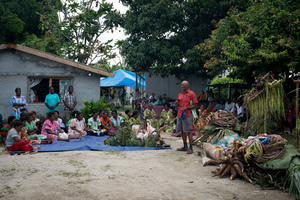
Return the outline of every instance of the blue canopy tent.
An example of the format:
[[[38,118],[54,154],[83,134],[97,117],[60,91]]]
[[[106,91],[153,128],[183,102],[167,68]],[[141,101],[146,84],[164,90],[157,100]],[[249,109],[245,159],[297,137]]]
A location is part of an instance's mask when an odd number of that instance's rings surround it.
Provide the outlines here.
[[[136,87],[136,73],[120,69],[114,72],[114,78],[108,77],[101,79],[100,83],[100,87],[118,87],[123,86]],[[138,83],[137,86],[140,87],[145,87],[146,83],[141,77],[141,79],[138,79]],[[144,78],[145,80],[145,76],[141,76]]]
[[[124,105],[125,97],[126,93],[124,87],[124,86],[133,87],[145,87],[146,83],[145,80],[145,76],[141,75],[137,75],[136,73],[128,71],[121,69],[120,69],[114,72],[114,78],[109,77],[105,78],[102,78],[100,81],[100,87],[122,87],[123,92],[121,99],[123,107]],[[116,105],[121,101],[118,99],[112,99],[108,101],[115,103]]]

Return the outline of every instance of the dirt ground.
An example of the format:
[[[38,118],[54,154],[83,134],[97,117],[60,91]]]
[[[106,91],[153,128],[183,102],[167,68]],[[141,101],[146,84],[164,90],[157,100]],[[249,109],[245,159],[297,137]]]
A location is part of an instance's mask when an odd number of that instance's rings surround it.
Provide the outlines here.
[[[218,177],[211,177],[211,171],[217,168],[212,166],[202,167],[201,157],[196,154],[197,148],[194,149],[195,154],[188,155],[184,152],[179,152],[175,150],[182,145],[181,138],[173,138],[166,134],[162,134],[166,142],[170,144],[172,148],[167,150],[143,151],[132,152],[106,151],[82,151],[39,153],[30,155],[12,155],[4,154],[0,155],[0,199],[53,199],[57,200],[62,199],[139,199],[151,199],[155,200],[160,199],[209,199],[214,200],[229,199],[254,199],[258,200],[269,199],[276,199],[285,200],[293,198],[287,194],[276,190],[261,190],[259,186],[248,183],[241,179],[231,181],[228,176],[222,179]]]

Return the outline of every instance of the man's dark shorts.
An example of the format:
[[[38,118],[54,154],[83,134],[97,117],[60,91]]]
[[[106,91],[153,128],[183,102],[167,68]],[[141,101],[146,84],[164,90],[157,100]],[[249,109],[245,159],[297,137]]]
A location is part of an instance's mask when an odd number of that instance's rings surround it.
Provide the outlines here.
[[[176,129],[177,133],[181,132],[182,133],[191,133],[193,129],[193,121],[192,117],[192,116],[185,119],[183,119],[180,123],[178,117],[177,119],[177,124]]]
[[[136,105],[137,101],[138,100],[132,100],[132,105]]]

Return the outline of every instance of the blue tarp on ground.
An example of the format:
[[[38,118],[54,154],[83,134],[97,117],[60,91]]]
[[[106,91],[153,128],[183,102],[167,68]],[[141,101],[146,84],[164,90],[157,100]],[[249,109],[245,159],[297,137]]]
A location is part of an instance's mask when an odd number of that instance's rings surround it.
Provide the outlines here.
[[[118,87],[123,86],[136,87],[136,73],[120,69],[114,72],[114,78],[109,77],[101,79],[100,83],[100,87]],[[144,80],[139,81],[139,79],[138,78],[139,84],[138,82],[138,87],[145,87],[145,83],[146,84]],[[141,76],[144,78],[145,78],[145,76]]]
[[[69,142],[63,141],[53,141],[53,144],[41,144],[41,150],[38,151],[41,152],[47,152],[68,151],[78,151],[99,150],[103,151],[107,150],[126,151],[134,151],[153,150],[166,149],[168,148],[160,147],[140,147],[120,146],[115,146],[105,145],[104,143],[104,139],[108,138],[109,136],[98,137],[94,136],[83,136],[81,140],[77,139],[73,139]]]

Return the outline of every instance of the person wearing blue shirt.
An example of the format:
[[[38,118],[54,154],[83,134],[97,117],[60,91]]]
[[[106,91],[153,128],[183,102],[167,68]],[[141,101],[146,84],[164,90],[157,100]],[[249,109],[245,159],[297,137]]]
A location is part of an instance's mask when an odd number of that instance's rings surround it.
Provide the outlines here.
[[[58,106],[60,102],[60,100],[58,94],[54,93],[54,88],[52,85],[49,89],[49,94],[46,96],[45,101],[45,105],[46,105],[48,109],[47,108],[47,113],[49,113],[51,111],[58,111]]]

